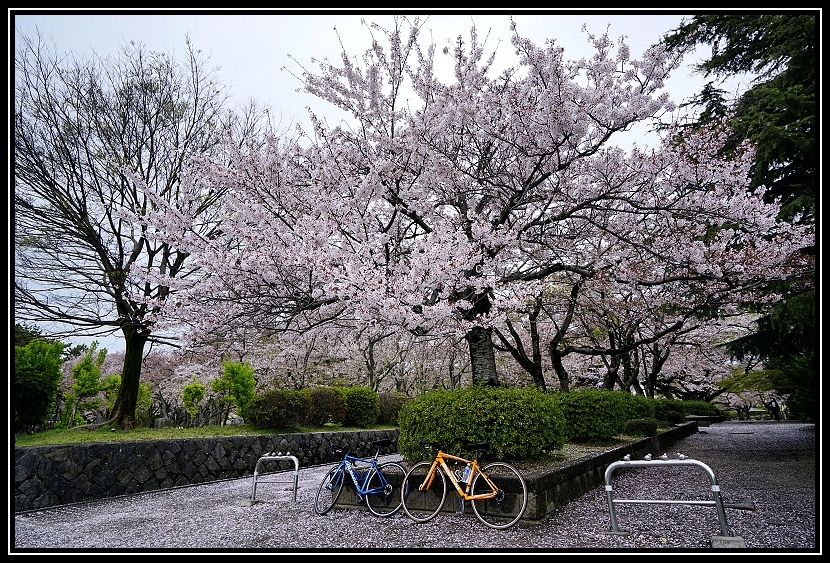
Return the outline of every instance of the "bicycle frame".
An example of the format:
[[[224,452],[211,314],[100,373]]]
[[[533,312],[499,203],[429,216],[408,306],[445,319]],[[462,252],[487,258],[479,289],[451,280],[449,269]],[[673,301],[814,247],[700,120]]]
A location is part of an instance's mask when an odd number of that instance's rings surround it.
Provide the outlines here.
[[[320,482],[314,503],[314,509],[317,514],[324,515],[334,508],[346,488],[355,492],[357,504],[364,504],[371,513],[379,517],[388,517],[398,512],[402,506],[402,488],[406,469],[398,462],[379,459],[381,449],[394,443],[388,439],[371,442],[378,449],[373,456],[362,456],[350,453],[347,446],[331,444],[328,451],[339,460],[328,469]],[[349,478],[355,488],[346,487]]]
[[[358,494],[362,495],[377,494],[382,494],[387,483],[385,476],[379,469],[376,458],[363,458],[346,453],[343,459],[339,462],[339,466],[345,469],[354,484]],[[367,488],[369,477],[373,470],[377,473],[381,482],[380,487]],[[365,471],[360,470],[355,467],[356,462],[368,463],[371,467],[366,469],[364,474],[358,477],[358,471]],[[362,476],[362,486],[360,482]],[[337,474],[342,476],[342,473]]]
[[[463,500],[481,500],[493,498],[498,494],[498,488],[481,469],[477,460],[470,460],[450,454],[438,450],[438,451],[427,474],[423,483],[419,486],[419,490],[428,490],[431,486],[433,482],[437,471],[442,470],[449,478],[458,493]],[[470,464],[471,468],[470,474],[463,488],[453,472],[447,464],[447,460]],[[469,491],[476,474],[480,474],[492,491],[478,494],[471,494]]]

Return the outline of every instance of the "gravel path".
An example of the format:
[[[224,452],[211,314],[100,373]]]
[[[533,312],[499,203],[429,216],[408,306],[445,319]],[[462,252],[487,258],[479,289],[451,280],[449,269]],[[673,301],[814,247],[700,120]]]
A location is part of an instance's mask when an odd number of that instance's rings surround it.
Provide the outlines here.
[[[680,504],[615,504],[619,534],[612,534],[605,487],[601,486],[560,508],[540,524],[521,523],[507,530],[488,529],[472,515],[439,514],[433,521],[417,525],[403,513],[382,520],[364,510],[333,510],[323,517],[313,512],[314,497],[325,466],[300,469],[296,504],[291,502],[291,486],[258,482],[255,505],[244,506],[251,495],[252,477],[16,514],[9,554],[68,550],[75,552],[161,552],[179,550],[206,552],[305,551],[349,551],[390,553],[415,551],[471,553],[493,550],[519,553],[620,551],[718,552],[712,537],[722,535],[715,507]],[[725,508],[729,531],[746,546],[723,551],[733,555],[736,551],[808,554],[821,554],[819,539],[820,499],[816,485],[816,432],[814,424],[766,421],[736,421],[710,425],[664,452],[674,459],[680,453],[709,465],[717,478],[724,504],[753,508]],[[667,499],[712,501],[711,482],[699,467],[674,466],[657,469],[651,467],[615,473],[612,486],[615,499]]]

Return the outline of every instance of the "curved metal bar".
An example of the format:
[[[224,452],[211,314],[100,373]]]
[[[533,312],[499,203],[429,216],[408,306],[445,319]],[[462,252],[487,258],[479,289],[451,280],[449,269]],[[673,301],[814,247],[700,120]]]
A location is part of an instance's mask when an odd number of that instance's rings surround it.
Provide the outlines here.
[[[722,535],[730,535],[728,529],[724,507],[720,493],[720,488],[713,470],[703,462],[694,459],[672,460],[638,460],[611,462],[605,471],[605,487],[610,513],[611,526],[614,533],[619,533],[618,525],[615,512],[615,505],[626,503],[653,504],[681,504],[715,506],[717,509]],[[712,501],[653,500],[643,499],[613,499],[612,477],[615,471],[626,468],[645,467],[668,467],[670,466],[694,466],[704,470],[708,475],[711,481]]]
[[[275,454],[274,453],[264,455],[257,461],[253,475],[253,481],[251,497],[251,501],[255,501],[257,482],[272,483],[292,483],[292,481],[280,480],[269,480],[259,479],[261,465],[268,461],[292,461],[294,465],[293,474],[293,489],[292,500],[295,504],[297,500],[297,490],[299,467],[299,462],[297,457],[292,455],[282,455],[281,453]]]

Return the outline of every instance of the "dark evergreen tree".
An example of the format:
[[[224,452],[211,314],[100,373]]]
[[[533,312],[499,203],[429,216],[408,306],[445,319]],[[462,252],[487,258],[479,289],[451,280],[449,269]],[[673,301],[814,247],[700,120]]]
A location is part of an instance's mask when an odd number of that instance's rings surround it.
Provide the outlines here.
[[[746,12],[699,15],[684,23],[666,37],[666,42],[673,46],[693,43],[710,45],[713,53],[696,68],[707,77],[722,78],[748,71],[756,75],[751,87],[732,103],[715,83],[709,82],[690,104],[703,108],[697,125],[727,117],[734,131],[733,139],[723,150],[729,150],[745,139],[751,140],[758,148],[750,187],[767,186],[767,199],[782,198],[781,220],[812,224],[816,221],[815,205],[818,189],[817,116],[818,57],[818,10],[801,12]],[[750,355],[764,359],[777,391],[791,395],[790,414],[807,419],[818,420],[818,396],[817,334],[815,326],[815,267],[767,288],[770,293],[780,293],[785,298],[759,320],[756,332],[731,343],[728,348],[734,357],[743,358]],[[815,245],[802,250],[814,265],[816,249]]]
[[[18,323],[15,326],[15,337],[14,346],[25,346],[34,340],[43,338],[42,331],[38,328],[34,326],[22,325]]]

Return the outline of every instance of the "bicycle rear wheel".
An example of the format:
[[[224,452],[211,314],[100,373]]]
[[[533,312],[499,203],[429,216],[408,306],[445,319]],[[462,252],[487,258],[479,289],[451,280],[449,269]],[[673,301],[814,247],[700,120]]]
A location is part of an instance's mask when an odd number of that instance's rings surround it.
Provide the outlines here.
[[[346,476],[345,470],[342,464],[338,464],[326,473],[320,484],[315,500],[314,510],[318,514],[323,515],[330,511],[337,501],[344,487]]]
[[[503,529],[510,527],[517,523],[523,515],[527,506],[528,495],[526,483],[520,473],[509,464],[501,462],[494,462],[483,467],[482,470],[499,490],[494,498],[471,501],[473,511],[480,521],[492,528]],[[491,490],[490,486],[480,473],[476,473],[472,485],[473,494],[482,494]]]
[[[436,475],[428,490],[420,489],[432,465],[432,461],[422,461],[412,466],[406,474],[404,484],[401,490],[402,506],[406,514],[416,522],[427,522],[436,516],[441,510],[445,502],[447,490],[446,478],[440,468],[436,469]]]
[[[386,517],[394,515],[400,510],[403,496],[401,489],[405,482],[404,478],[406,473],[405,467],[396,462],[387,462],[378,466],[378,471],[372,470],[368,480],[367,489],[384,489],[379,493],[366,494],[365,499],[368,510],[373,514],[380,517]]]

